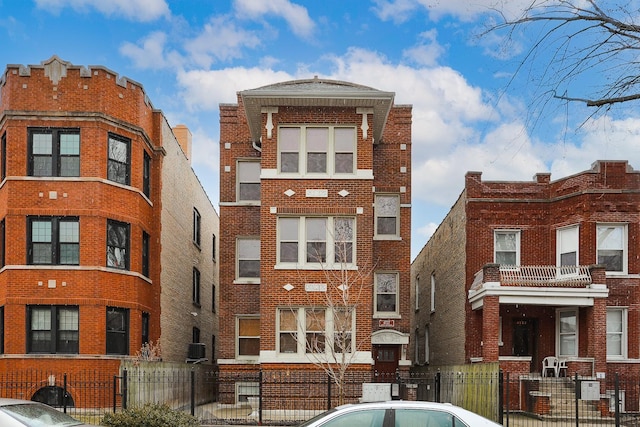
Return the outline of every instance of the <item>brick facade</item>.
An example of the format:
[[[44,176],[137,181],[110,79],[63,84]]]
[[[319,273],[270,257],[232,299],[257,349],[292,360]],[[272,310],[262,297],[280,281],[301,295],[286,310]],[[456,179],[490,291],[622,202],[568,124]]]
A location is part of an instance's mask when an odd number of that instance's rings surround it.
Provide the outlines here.
[[[419,275],[420,291],[415,327],[434,325],[438,322],[465,323],[464,333],[455,336],[466,345],[457,349],[457,357],[463,356],[465,362],[500,360],[506,370],[520,359],[529,361],[527,372],[539,373],[543,357],[556,355],[567,360],[569,374],[576,373],[583,375],[610,374],[625,365],[625,370],[638,371],[634,362],[640,355],[638,346],[640,265],[637,242],[640,235],[640,174],[624,161],[597,161],[591,169],[553,182],[548,174],[539,174],[530,182],[502,182],[482,181],[480,172],[467,172],[465,187],[459,199],[412,265],[412,281]],[[517,236],[518,274],[516,279],[507,279],[509,273],[494,263],[495,231]],[[607,355],[607,310],[620,309],[624,327],[621,354]],[[568,311],[576,323],[575,354],[572,347],[561,346],[557,337],[561,310]],[[436,311],[425,315],[423,308],[429,301],[429,281],[422,278],[432,272],[437,276],[459,277],[463,273],[462,280],[437,280]],[[450,365],[450,355],[442,352],[434,341],[442,339],[438,332],[432,332],[430,364],[437,366]],[[608,260],[598,257],[598,231],[606,239],[610,233],[618,233],[613,248],[601,248],[604,256],[610,256],[619,262],[614,265],[595,265]],[[450,271],[434,254],[442,252],[459,257],[456,268]],[[438,302],[443,298],[456,301],[465,308],[454,312],[439,310]],[[458,223],[461,237],[452,247],[449,224]],[[576,267],[560,274],[560,253],[576,257],[563,264]],[[544,266],[550,266],[555,277],[540,279]],[[567,230],[576,233],[575,241],[567,237],[562,243],[560,233]],[[570,282],[570,277],[585,279],[582,283]]]
[[[1,155],[3,178],[0,187],[0,220],[4,221],[3,251],[4,263],[0,272],[0,302],[4,315],[4,356],[0,355],[0,371],[13,371],[25,366],[43,366],[45,360],[59,372],[75,372],[86,369],[107,369],[117,372],[120,359],[134,356],[142,346],[143,312],[149,319],[148,337],[152,342],[162,341],[164,361],[184,361],[192,327],[191,285],[188,290],[188,305],[178,318],[168,315],[183,297],[184,282],[191,283],[193,261],[202,262],[203,299],[209,300],[202,324],[203,337],[209,342],[216,326],[211,308],[212,283],[217,282],[217,273],[211,254],[211,234],[217,234],[218,220],[216,212],[193,172],[189,162],[161,112],[153,108],[141,85],[102,67],[77,67],[54,56],[40,65],[21,66],[9,65],[0,79],[0,136],[3,146]],[[78,351],[63,355],[54,349],[46,354],[29,351],[28,306],[78,307]],[[30,261],[36,236],[30,240],[29,218],[68,218],[78,218],[79,261],[67,265],[56,262],[40,265]],[[79,135],[79,173],[75,176],[36,175],[30,171],[35,162],[30,133],[34,129],[59,131],[71,129]],[[128,310],[126,355],[106,354],[106,307],[115,307]],[[129,265],[122,269],[109,267],[107,256],[107,223],[112,219],[128,226],[125,250]],[[107,166],[109,161],[108,141],[110,137],[124,138],[128,145],[128,183],[121,184],[109,179]],[[192,207],[197,205],[202,217],[203,247],[195,251],[187,247],[192,244]],[[143,236],[149,235],[148,274],[143,274]],[[178,216],[186,216],[185,224],[177,229],[171,222]],[[144,157],[151,159],[148,182],[144,175]],[[174,251],[186,251],[185,255],[177,256]],[[54,160],[64,156],[54,153]]]
[[[308,367],[313,368],[312,360],[303,354],[291,355],[279,350],[278,310],[332,306],[345,295],[336,288],[343,282],[335,278],[344,272],[353,282],[347,305],[356,307],[355,332],[356,357],[352,364],[354,369],[373,369],[376,337],[395,337],[389,342],[395,352],[394,366],[403,369],[409,365],[406,355],[410,322],[410,300],[411,106],[392,106],[393,95],[346,83],[313,79],[309,81],[296,81],[238,93],[238,103],[221,105],[220,153],[221,249],[220,272],[221,294],[220,332],[222,350],[218,361],[221,371],[250,368],[274,371]],[[292,218],[301,221],[311,218],[353,218],[355,225],[355,265],[345,270],[318,263],[313,266],[286,266],[279,262],[279,222],[281,218]],[[356,130],[354,171],[350,176],[280,173],[280,128],[299,126],[327,128],[331,126],[352,128]],[[396,239],[381,239],[374,236],[375,209],[374,204],[376,194],[389,194],[398,198],[399,233]],[[393,272],[398,276],[397,311],[392,317],[374,315],[374,277],[377,272]],[[253,281],[238,280],[236,239],[251,236],[260,238],[260,276]],[[260,316],[259,354],[252,358],[239,357],[236,319],[242,315]],[[238,200],[238,161],[260,160],[260,201],[250,202]],[[386,100],[390,107],[385,115],[374,111],[371,93]],[[270,92],[271,100],[262,100],[262,91]],[[322,91],[333,86],[338,94]],[[369,112],[362,114],[361,107],[367,107]],[[333,239],[332,232],[327,232],[327,239]],[[332,96],[341,98],[339,105]],[[363,131],[363,120],[369,125]]]

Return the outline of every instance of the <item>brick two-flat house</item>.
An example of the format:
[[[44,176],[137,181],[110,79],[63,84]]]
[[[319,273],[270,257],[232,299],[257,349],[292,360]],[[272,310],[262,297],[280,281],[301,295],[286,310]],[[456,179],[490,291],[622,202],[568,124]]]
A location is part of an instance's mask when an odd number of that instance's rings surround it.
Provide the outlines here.
[[[163,361],[186,362],[190,342],[210,343],[216,333],[217,324],[214,309],[217,275],[215,244],[219,219],[190,165],[190,134],[184,125],[171,130],[162,112],[153,108],[141,85],[100,66],[80,67],[54,56],[38,65],[8,65],[0,81],[0,373],[20,373],[22,369],[35,368],[52,373],[44,384],[33,385],[27,399],[34,397],[60,404],[63,375],[88,371],[117,374],[122,361],[135,357],[145,342],[161,343]],[[92,402],[79,402],[71,384],[67,404],[84,405]],[[210,350],[203,356],[211,361],[215,357]]]
[[[610,378],[614,373],[640,375],[640,309],[640,245],[640,174],[625,161],[596,161],[590,169],[552,182],[548,173],[539,173],[531,182],[505,182],[483,181],[480,172],[467,172],[465,180],[465,188],[448,214],[412,264],[415,316],[413,326],[416,363],[437,366],[482,362],[497,362],[506,373],[541,376],[543,359],[550,355],[566,362],[566,375],[593,378]]]
[[[220,105],[220,341],[218,362],[221,373],[247,371],[273,373],[314,368],[313,361],[335,361],[336,353],[350,354],[349,369],[392,380],[397,369],[409,368],[406,351],[409,341],[410,299],[411,106],[393,104],[394,94],[350,83],[315,78],[281,83],[239,92],[236,103]],[[238,385],[231,400],[240,401],[257,392],[257,383]],[[346,338],[347,346],[339,348],[339,337]],[[350,279],[335,278],[343,273]]]

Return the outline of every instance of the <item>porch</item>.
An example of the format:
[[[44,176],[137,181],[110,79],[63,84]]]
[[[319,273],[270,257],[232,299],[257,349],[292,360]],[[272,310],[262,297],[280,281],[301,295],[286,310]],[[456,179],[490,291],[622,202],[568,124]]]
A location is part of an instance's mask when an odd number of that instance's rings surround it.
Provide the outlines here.
[[[487,263],[477,274],[469,290],[471,342],[469,353],[471,362],[500,362],[509,372],[543,376],[543,360],[548,357],[556,357],[562,364],[562,369],[550,371],[554,377],[560,374],[571,376],[577,374],[583,377],[591,377],[606,370],[606,300],[609,294],[604,266],[507,266]]]

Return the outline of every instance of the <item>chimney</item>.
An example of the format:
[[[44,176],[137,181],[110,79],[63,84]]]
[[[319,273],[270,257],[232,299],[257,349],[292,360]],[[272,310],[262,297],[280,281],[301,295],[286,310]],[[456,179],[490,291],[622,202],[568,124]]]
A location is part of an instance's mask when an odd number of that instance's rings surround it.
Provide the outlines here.
[[[173,128],[173,132],[178,142],[186,156],[189,161],[191,160],[192,148],[192,135],[189,129],[185,125],[179,124]]]

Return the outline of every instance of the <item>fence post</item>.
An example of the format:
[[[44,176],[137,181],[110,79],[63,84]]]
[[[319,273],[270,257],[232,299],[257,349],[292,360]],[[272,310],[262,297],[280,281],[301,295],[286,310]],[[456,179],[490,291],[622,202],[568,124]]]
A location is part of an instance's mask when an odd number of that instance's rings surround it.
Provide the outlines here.
[[[437,372],[435,376],[435,388],[434,392],[435,396],[435,402],[440,402],[440,398],[441,378],[441,373]]]
[[[331,409],[331,405],[332,395],[331,396],[332,388],[332,384],[331,377],[327,372],[327,410]]]
[[[63,413],[67,413],[67,398],[68,394],[67,389],[67,373],[64,373],[63,378]]]
[[[128,390],[128,373],[126,369],[123,370],[122,385],[122,406],[123,410],[127,410]]]
[[[574,380],[575,386],[575,427],[579,427],[579,402],[581,391],[581,385],[578,380],[578,374],[576,371],[575,376],[575,382]]]
[[[499,370],[499,374],[498,381],[499,381],[498,388],[498,416],[499,424],[503,424],[503,417],[504,399],[503,395],[504,391],[504,375],[502,370]],[[507,373],[507,378],[509,377],[509,373]],[[508,391],[508,386],[507,389]]]
[[[190,405],[191,415],[195,417],[195,370],[192,368],[190,371]]]
[[[263,387],[263,373],[262,369],[260,369],[259,374],[259,395],[258,414],[259,412],[258,419],[258,425],[262,425],[262,407]]]
[[[620,396],[619,392],[620,388],[619,379],[618,373],[615,374],[614,388],[615,410],[615,426],[618,427],[621,425],[620,422]]]

